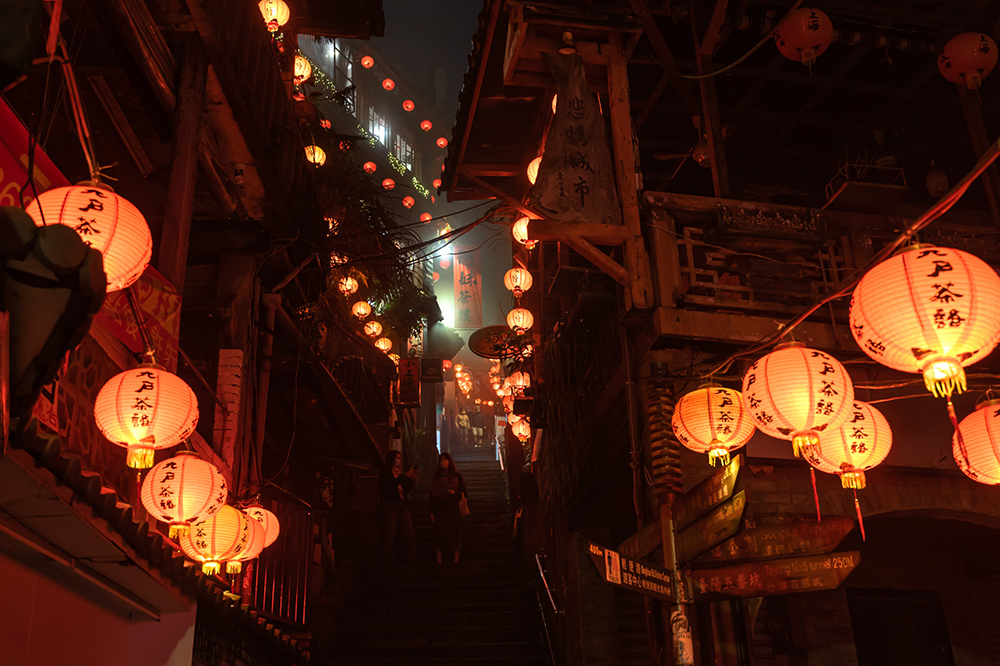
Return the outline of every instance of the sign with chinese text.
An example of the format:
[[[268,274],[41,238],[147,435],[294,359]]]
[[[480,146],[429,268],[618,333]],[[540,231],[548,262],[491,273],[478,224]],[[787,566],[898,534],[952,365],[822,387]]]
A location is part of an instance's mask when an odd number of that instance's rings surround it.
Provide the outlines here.
[[[508,343],[512,330],[507,325],[494,325],[478,329],[470,335],[468,342],[469,350],[478,356],[492,360],[505,358],[507,354]]]
[[[720,505],[704,516],[676,534],[675,539],[675,548],[677,561],[683,563],[736,534],[740,527],[746,508],[746,498],[745,491],[741,491],[731,499]]]
[[[729,464],[716,470],[712,475],[687,492],[677,498],[673,506],[673,517],[675,530],[680,530],[719,504],[732,496],[742,463],[742,454],[732,458]]]
[[[641,594],[670,602],[674,602],[673,581],[672,572],[666,569],[624,557],[615,550],[608,549],[589,541],[584,541],[589,556],[603,579],[607,582]]]
[[[419,359],[415,358],[403,358],[399,360],[398,369],[398,399],[399,405],[406,407],[411,406],[419,406],[420,402],[420,385],[421,381],[419,366]]]
[[[430,383],[443,383],[444,379],[442,358],[423,358],[420,362],[420,381]]]
[[[817,522],[814,514],[748,513],[743,520],[743,527],[740,533],[691,561],[694,566],[703,566],[721,563],[771,559],[799,555],[811,555],[831,551],[854,528],[855,520],[844,516],[824,516],[822,522]]]
[[[482,326],[481,258],[479,249],[464,252],[458,250],[454,256],[454,295],[455,329],[476,329]]]
[[[619,545],[617,550],[623,555],[632,559],[643,559],[652,553],[662,545],[661,523],[658,519],[646,524],[634,534]]]
[[[744,597],[765,596],[833,589],[837,588],[860,563],[860,551],[850,551],[827,554],[748,563],[718,568],[696,570],[693,574],[696,602],[724,600]]]

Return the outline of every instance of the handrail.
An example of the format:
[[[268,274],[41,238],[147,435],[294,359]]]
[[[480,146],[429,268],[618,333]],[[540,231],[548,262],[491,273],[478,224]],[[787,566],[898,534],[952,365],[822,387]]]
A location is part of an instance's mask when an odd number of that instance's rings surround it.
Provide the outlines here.
[[[558,610],[552,594],[546,579],[540,558],[540,556],[537,552],[535,555],[536,562],[540,576],[548,596],[553,612],[560,615],[563,612]]]
[[[496,451],[497,459],[500,463],[501,471],[506,471],[506,467],[504,463],[502,448],[497,437],[495,435],[494,440],[494,446],[496,447]]]
[[[544,605],[541,598],[540,592],[536,591],[536,597],[539,607],[540,615],[549,651],[552,664],[556,664],[556,661],[550,633]],[[537,552],[535,558],[539,573],[549,599],[554,615],[559,615],[561,612],[557,608],[542,567],[540,556]]]

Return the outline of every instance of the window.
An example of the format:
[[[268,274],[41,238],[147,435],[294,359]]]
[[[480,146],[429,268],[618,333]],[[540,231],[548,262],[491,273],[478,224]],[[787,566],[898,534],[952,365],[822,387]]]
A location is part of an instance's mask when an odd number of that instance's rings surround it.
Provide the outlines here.
[[[406,168],[412,172],[414,169],[414,152],[412,147],[401,134],[396,134],[393,148],[396,158],[406,166]]]
[[[389,132],[389,128],[386,116],[381,113],[373,106],[368,107],[367,129],[376,139],[386,146],[388,145]]]

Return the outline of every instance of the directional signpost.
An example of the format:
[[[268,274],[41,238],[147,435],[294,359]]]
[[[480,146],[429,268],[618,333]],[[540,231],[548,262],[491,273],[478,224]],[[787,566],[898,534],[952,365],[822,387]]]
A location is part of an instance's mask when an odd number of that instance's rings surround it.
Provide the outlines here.
[[[830,516],[817,523],[813,514],[752,513],[746,513],[740,533],[692,560],[692,566],[710,566],[722,563],[731,563],[772,558],[823,553],[833,550],[854,526],[854,519],[843,516]]]
[[[707,514],[676,534],[675,539],[675,547],[678,561],[683,563],[735,535],[740,528],[746,508],[746,493],[742,490],[731,499],[722,503]]]
[[[605,548],[587,540],[587,551],[599,573],[605,581],[626,589],[672,603],[675,599],[673,592],[673,573],[667,569],[625,557],[615,550]]]
[[[743,455],[739,455],[732,458],[728,464],[715,471],[713,474],[689,491],[676,498],[673,505],[673,518],[675,529],[682,529],[714,507],[731,497],[733,493],[742,464]]]
[[[832,589],[838,587],[860,562],[860,552],[851,551],[747,563],[717,568],[696,570],[693,574],[696,602],[724,600],[741,597],[764,596]]]

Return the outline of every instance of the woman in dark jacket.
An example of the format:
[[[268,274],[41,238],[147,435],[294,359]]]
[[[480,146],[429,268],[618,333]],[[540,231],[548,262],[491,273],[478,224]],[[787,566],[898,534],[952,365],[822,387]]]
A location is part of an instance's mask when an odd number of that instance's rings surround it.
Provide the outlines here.
[[[450,454],[444,453],[439,456],[439,462],[430,487],[430,517],[434,525],[433,530],[437,562],[441,564],[443,551],[453,551],[453,560],[456,564],[459,560],[461,544],[461,518],[459,504],[466,495],[465,481],[455,468],[454,462]]]
[[[383,522],[382,561],[386,564],[392,564],[397,537],[409,563],[417,562],[415,536],[406,496],[412,489],[417,472],[415,466],[406,472],[402,472],[402,457],[399,451],[390,451],[386,459],[386,465],[379,474],[379,492]]]

